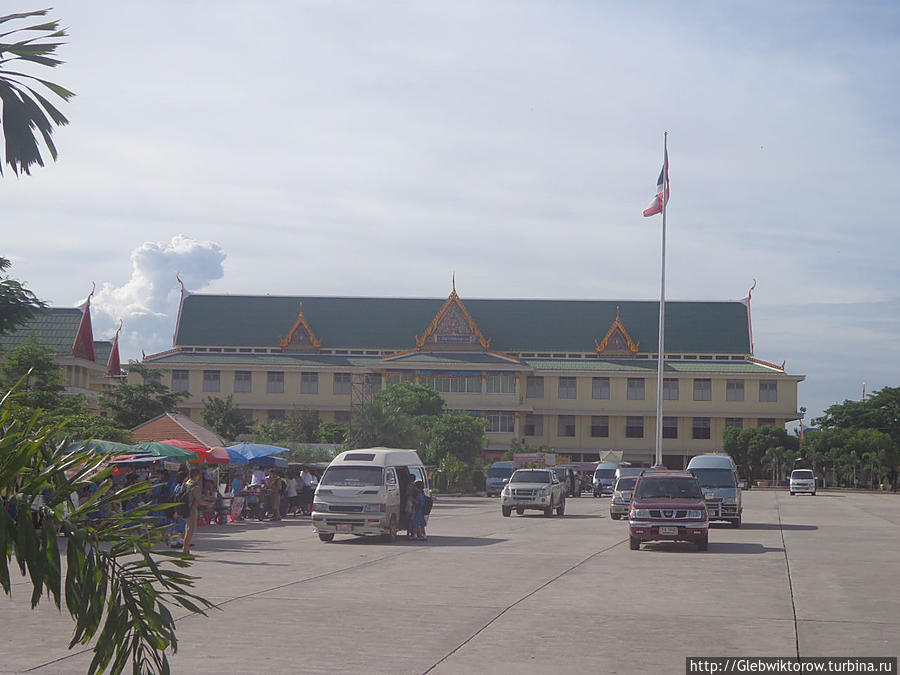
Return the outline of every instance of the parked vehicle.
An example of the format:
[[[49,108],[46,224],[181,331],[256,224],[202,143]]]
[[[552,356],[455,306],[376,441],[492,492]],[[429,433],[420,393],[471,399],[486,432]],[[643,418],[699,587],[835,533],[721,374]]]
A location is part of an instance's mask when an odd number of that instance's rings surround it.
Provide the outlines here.
[[[631,550],[638,550],[643,541],[686,541],[695,543],[698,549],[705,551],[708,547],[708,519],[706,506],[699,480],[688,471],[646,471],[637,478],[632,494],[631,508],[629,514],[630,546]]]
[[[740,527],[742,516],[742,494],[736,465],[730,456],[721,454],[706,454],[693,457],[686,468],[698,478],[705,497],[709,520],[721,520],[729,522],[732,527]]]
[[[624,466],[620,465],[616,470],[615,475],[615,480],[624,477],[638,477],[647,469],[639,467]]]
[[[313,525],[321,540],[329,543],[338,532],[362,536],[382,536],[388,541],[395,541],[399,529],[407,528],[409,516],[403,506],[415,482],[422,481],[427,496],[431,494],[423,463],[414,450],[379,447],[346,451],[336,456],[325,471],[315,491],[312,516]]]
[[[517,469],[501,492],[501,509],[504,517],[509,517],[513,509],[521,516],[526,509],[533,510],[542,510],[545,516],[552,516],[554,509],[559,516],[564,515],[566,498],[565,486],[560,482],[555,472],[550,469]]]
[[[625,476],[617,479],[612,495],[610,503],[610,518],[617,520],[629,514],[632,491],[638,476]]]
[[[616,475],[616,471],[619,467],[619,463],[599,463],[595,469],[592,484],[593,493],[594,497],[599,497],[603,495],[611,494],[614,486]]]
[[[504,486],[508,481],[515,469],[513,461],[499,461],[493,463],[487,471],[485,485],[487,497],[499,496]]]
[[[566,495],[572,497],[581,497],[581,483],[580,478],[575,468],[567,465],[557,465],[551,468],[556,473],[559,480],[565,487]]]
[[[789,484],[789,490],[791,495],[795,495],[799,492],[804,492],[814,496],[816,493],[816,480],[814,472],[810,469],[794,469],[790,475]]]

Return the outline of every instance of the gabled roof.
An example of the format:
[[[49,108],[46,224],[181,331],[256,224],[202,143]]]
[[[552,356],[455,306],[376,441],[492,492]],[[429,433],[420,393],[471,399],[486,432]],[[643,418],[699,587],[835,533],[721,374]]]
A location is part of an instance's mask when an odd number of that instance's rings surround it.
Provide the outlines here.
[[[224,447],[224,440],[213,431],[184,415],[173,413],[165,413],[134,427],[131,431],[136,442],[172,439],[198,442],[208,447]]]
[[[325,349],[363,348],[399,352],[415,347],[416,336],[423,334],[445,304],[447,299],[290,296],[233,296],[192,294],[184,296],[175,342],[176,346],[277,347],[296,321],[298,304],[302,302],[304,316],[314,328]],[[658,301],[466,299],[465,308],[492,349],[501,352],[593,352],[597,337],[606,334],[616,318],[617,305],[630,337],[647,354],[658,349]],[[750,354],[747,306],[739,302],[666,302],[666,353],[689,353]]]
[[[50,349],[58,356],[71,356],[84,315],[80,308],[45,308],[36,311],[35,316],[10,333],[0,336],[0,351],[7,352],[22,344],[30,337],[35,337],[41,346]],[[98,362],[106,363],[112,346],[109,341],[100,341],[91,339],[90,348]]]

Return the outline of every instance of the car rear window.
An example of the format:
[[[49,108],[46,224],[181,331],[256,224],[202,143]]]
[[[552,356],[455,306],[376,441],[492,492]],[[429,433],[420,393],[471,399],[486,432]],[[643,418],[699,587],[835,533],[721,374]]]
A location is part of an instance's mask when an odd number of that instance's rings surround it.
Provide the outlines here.
[[[688,477],[666,478],[643,477],[638,481],[635,491],[634,499],[651,499],[655,498],[670,499],[703,499],[698,479]]]

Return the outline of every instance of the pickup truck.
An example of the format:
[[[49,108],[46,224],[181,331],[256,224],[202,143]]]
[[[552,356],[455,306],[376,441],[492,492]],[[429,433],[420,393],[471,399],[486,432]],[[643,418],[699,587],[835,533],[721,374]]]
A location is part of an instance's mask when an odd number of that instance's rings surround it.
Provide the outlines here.
[[[557,515],[561,516],[565,514],[566,486],[561,483],[553,469],[520,469],[515,471],[501,493],[501,509],[504,517],[509,517],[513,509],[521,516],[526,509],[543,511],[545,516],[552,516],[555,509]]]

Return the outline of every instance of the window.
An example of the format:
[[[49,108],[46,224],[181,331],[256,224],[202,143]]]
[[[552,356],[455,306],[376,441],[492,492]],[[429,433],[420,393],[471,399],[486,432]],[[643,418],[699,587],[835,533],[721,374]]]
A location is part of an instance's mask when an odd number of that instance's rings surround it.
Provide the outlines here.
[[[513,375],[496,373],[489,373],[487,379],[487,384],[486,393],[515,394],[515,378]]]
[[[544,432],[543,427],[543,416],[540,415],[528,414],[525,419],[524,434],[526,436],[543,436]]]
[[[732,428],[743,429],[743,422],[742,418],[725,418],[725,428]]]
[[[592,416],[591,421],[591,437],[598,438],[605,438],[609,436],[609,416]]]
[[[607,377],[592,377],[592,399],[599,400],[610,400],[610,379]]]
[[[693,383],[694,385],[694,401],[711,401],[711,379],[694,379]]]
[[[678,437],[678,418],[673,416],[663,416],[662,433],[662,438],[675,439]]]
[[[250,393],[252,390],[252,375],[250,371],[236,371],[234,375],[234,392],[239,393]]]
[[[577,381],[575,377],[559,377],[558,394],[558,399],[577,399]]]
[[[775,426],[776,422],[774,418],[759,418],[757,424],[758,427],[767,426]]]
[[[341,424],[349,424],[351,419],[351,415],[350,411],[334,411],[334,422]]]
[[[220,371],[217,370],[213,371],[203,371],[203,392],[220,392]]]
[[[558,424],[557,435],[560,437],[574,437],[576,428],[575,417],[574,415],[558,415]]]
[[[284,393],[284,371],[269,371],[267,374],[267,393],[276,393],[274,394]]]
[[[365,376],[365,385],[368,392],[374,393],[381,390],[382,386],[382,375],[379,373],[367,373]]]
[[[414,375],[407,373],[389,373],[387,376],[387,384],[389,385],[398,384],[404,382],[414,382]]]
[[[300,394],[318,394],[318,373],[314,372],[303,372],[301,375],[301,379]]]
[[[693,439],[710,439],[710,418],[706,417],[693,417],[692,436]]]
[[[644,378],[627,378],[627,400],[645,400],[645,383]]]
[[[727,380],[726,385],[726,401],[744,401],[744,380]]]
[[[641,416],[626,416],[626,438],[643,438],[644,434],[644,418]]]
[[[526,393],[527,398],[533,398],[540,399],[544,397],[544,378],[539,376],[527,376]]]
[[[777,381],[760,381],[759,386],[759,402],[777,402]]]
[[[679,400],[679,380],[676,378],[664,378],[663,383],[663,400]]]
[[[148,373],[143,379],[146,384],[161,384],[161,374],[157,371],[153,371]],[[78,379],[80,385],[87,386],[87,377],[83,377],[86,372],[84,369],[79,369]]]
[[[286,418],[285,411],[283,410],[268,410],[268,422],[284,422]]]
[[[430,387],[440,393],[481,393],[481,377],[474,375],[467,376],[423,375],[421,381],[422,385]]]
[[[485,431],[488,433],[514,433],[514,416],[509,414],[498,413],[496,414],[490,414],[486,416],[486,426]]]
[[[189,391],[189,371],[185,370],[172,370],[172,391]]]
[[[334,373],[333,378],[333,395],[349,395],[351,392],[352,373]]]

